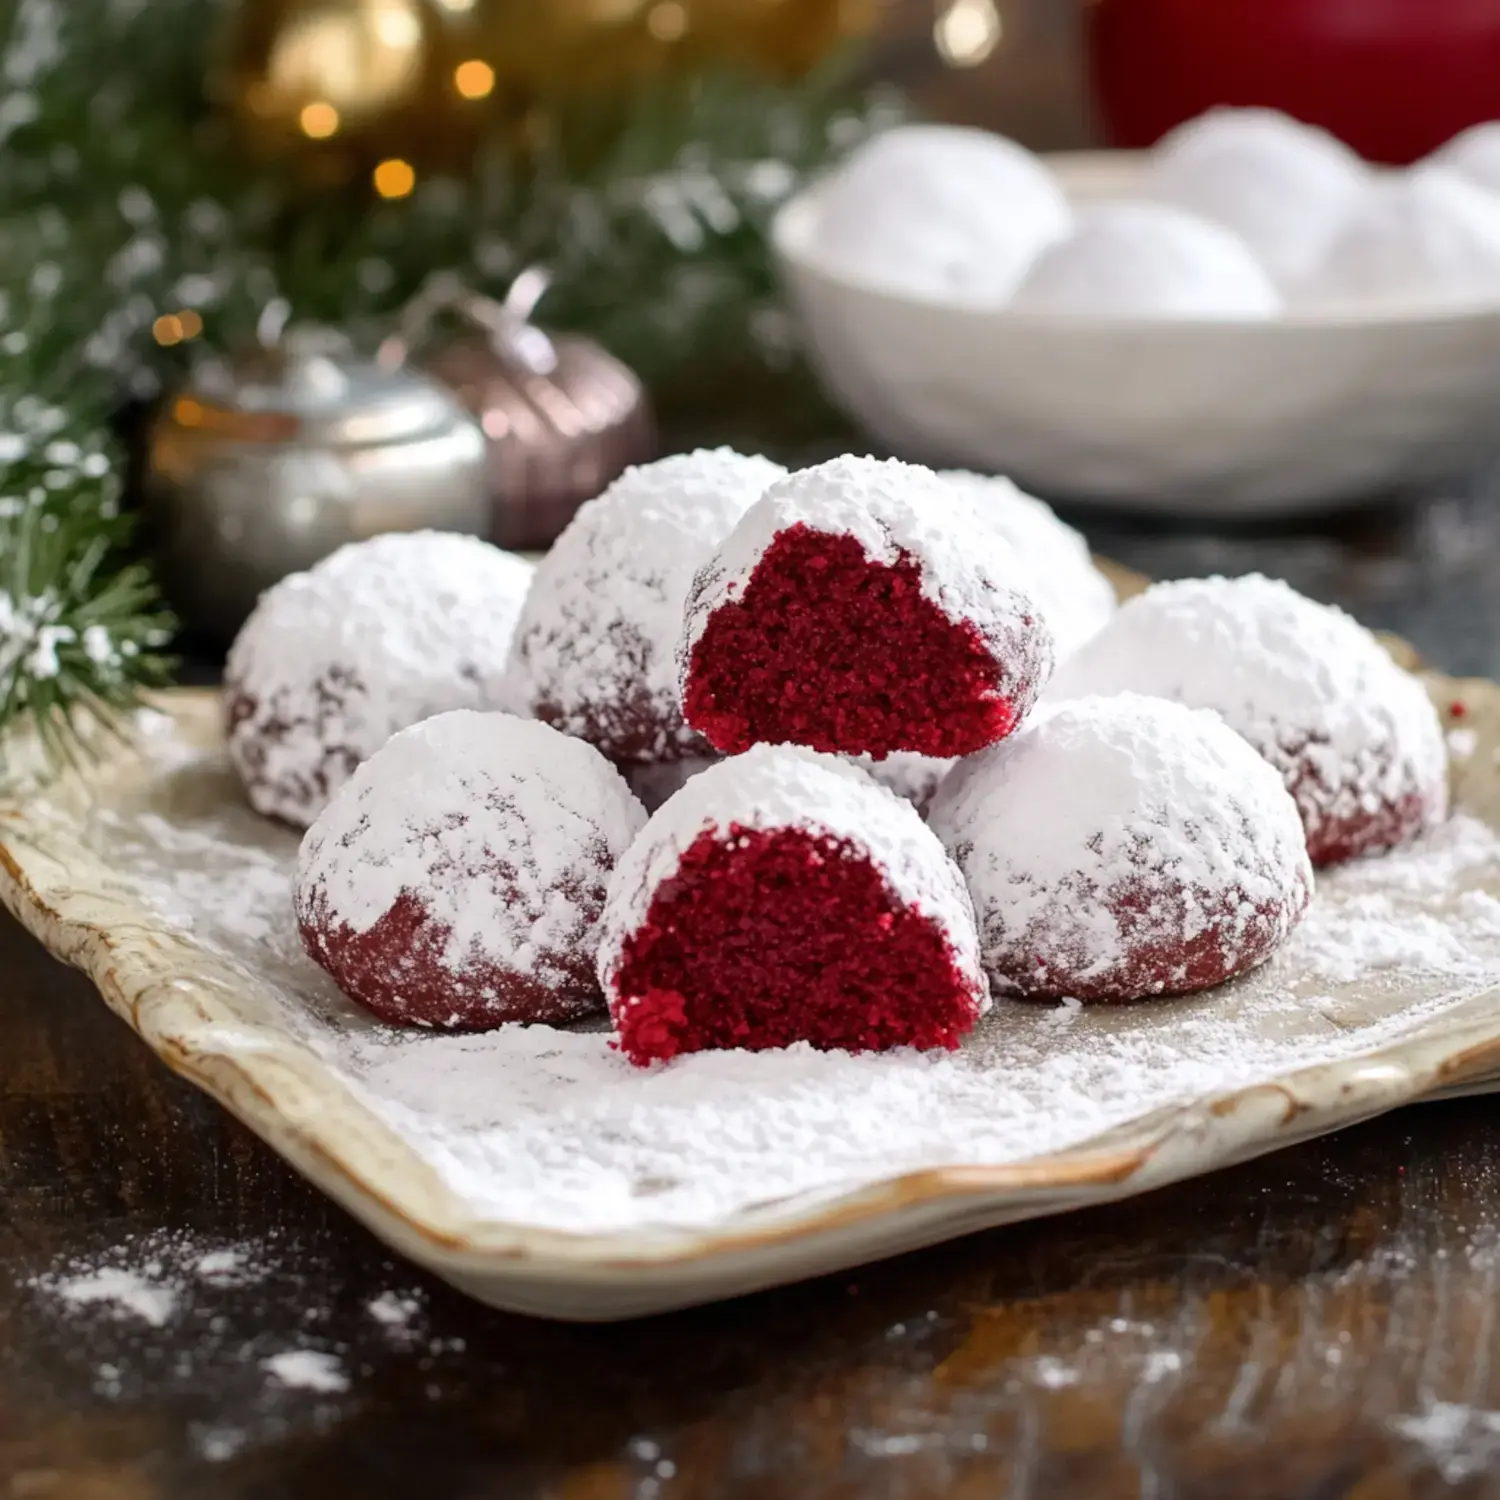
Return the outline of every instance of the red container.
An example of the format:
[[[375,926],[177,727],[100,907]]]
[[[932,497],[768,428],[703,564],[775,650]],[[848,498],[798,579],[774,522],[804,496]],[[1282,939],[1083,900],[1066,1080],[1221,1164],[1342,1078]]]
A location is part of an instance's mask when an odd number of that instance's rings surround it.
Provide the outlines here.
[[[1402,164],[1423,156],[1469,125],[1500,117],[1500,0],[1094,0],[1088,5],[1090,54],[1096,101],[1113,145],[1147,147],[1169,129],[1215,105],[1267,105],[1326,128],[1371,160]]]

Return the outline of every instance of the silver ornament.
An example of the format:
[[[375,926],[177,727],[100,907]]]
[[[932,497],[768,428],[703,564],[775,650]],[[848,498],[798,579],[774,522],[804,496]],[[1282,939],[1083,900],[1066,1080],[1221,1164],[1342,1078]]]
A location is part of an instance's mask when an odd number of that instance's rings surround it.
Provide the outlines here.
[[[204,361],[160,411],[149,434],[143,497],[168,595],[189,625],[223,639],[234,634],[262,591],[290,573],[304,570],[344,544],[387,532],[435,529],[483,535],[488,527],[484,439],[476,423],[443,384],[420,372],[361,359],[342,336],[321,328],[286,328],[286,304],[276,303],[262,317],[259,346],[233,359]]]
[[[543,549],[556,538],[582,503],[600,493],[626,468],[656,457],[655,427],[645,389],[633,372],[590,338],[549,334],[530,319],[549,282],[545,272],[535,267],[518,276],[503,304],[473,293],[449,274],[435,276],[404,312],[399,331],[381,347],[380,360],[393,368],[408,359],[452,388],[485,433],[491,512],[489,535],[499,545],[518,550]],[[456,318],[461,331],[445,340],[437,331],[443,314]]]

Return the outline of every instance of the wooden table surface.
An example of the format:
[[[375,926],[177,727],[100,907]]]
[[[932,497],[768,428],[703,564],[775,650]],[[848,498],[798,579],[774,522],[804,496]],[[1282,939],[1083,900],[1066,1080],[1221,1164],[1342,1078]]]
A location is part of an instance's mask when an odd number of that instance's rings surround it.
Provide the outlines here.
[[[86,987],[0,916],[0,1498],[66,1500],[571,1497],[575,1500],[830,1500],[1031,1497],[1395,1497],[1500,1494],[1500,1107],[1492,1100],[1427,1105],[1139,1201],[985,1235],[820,1282],[629,1325],[575,1328],[489,1312],[401,1263],[205,1099],[166,1072]],[[1414,509],[1367,512],[1327,529],[1214,537],[1120,525],[1096,529],[1096,541],[1125,561],[1156,573],[1265,567],[1411,636],[1431,658],[1466,673],[1500,670],[1500,485]],[[58,1301],[48,1281],[130,1242],[169,1259],[234,1246],[255,1274],[192,1284],[162,1326]],[[300,1348],[332,1352],[350,1378],[347,1391],[320,1393],[278,1386],[261,1365],[269,1353]],[[408,1324],[391,1328],[369,1310],[385,1292],[417,1301]]]

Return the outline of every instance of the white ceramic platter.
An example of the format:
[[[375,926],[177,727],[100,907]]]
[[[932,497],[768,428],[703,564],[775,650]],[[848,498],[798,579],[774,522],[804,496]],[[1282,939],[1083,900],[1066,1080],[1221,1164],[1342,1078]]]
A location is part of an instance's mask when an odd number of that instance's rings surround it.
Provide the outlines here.
[[[1001,1004],[956,1058],[805,1056],[791,1079],[782,1060],[762,1053],[747,1087],[745,1055],[707,1054],[643,1073],[609,1052],[606,1035],[519,1028],[482,1040],[384,1032],[344,1002],[298,951],[287,899],[295,836],[250,814],[224,762],[216,696],[199,691],[165,694],[139,754],[114,751],[100,769],[0,802],[0,898],[56,955],[89,973],[106,1001],[168,1065],[205,1090],[389,1244],[483,1301],[567,1319],[613,1319],[710,1300],[841,1268],[983,1228],[1132,1195],[1337,1128],[1441,1090],[1484,1086],[1500,1064],[1500,811],[1500,687],[1429,678],[1439,702],[1465,701],[1465,757],[1454,765],[1461,819],[1425,852],[1322,882],[1315,936],[1248,981],[1190,1000],[1077,1012]],[[1353,973],[1318,945],[1362,923],[1376,946],[1403,932],[1451,950],[1440,970],[1402,969],[1391,953]],[[974,1140],[934,1145],[930,1116],[969,1110]],[[655,1133],[676,1132],[672,1177],[652,1162]],[[833,1146],[802,1154],[789,1146],[823,1119]],[[1134,1096],[1119,1093],[1122,1057],[1133,1058]],[[889,1091],[924,1070],[918,1096]]]
[[[817,185],[784,206],[772,230],[777,261],[814,363],[830,392],[869,433],[900,455],[936,465],[998,471],[1048,498],[1189,516],[1283,515],[1344,504],[1454,476],[1500,448],[1500,286],[1493,307],[1461,312],[1369,316],[1294,314],[1268,322],[1064,318],[967,308],[894,295],[841,277],[819,262],[813,247]],[[1141,159],[1125,153],[1073,153],[1049,159],[1069,196],[1078,203],[1131,195],[1141,178]]]

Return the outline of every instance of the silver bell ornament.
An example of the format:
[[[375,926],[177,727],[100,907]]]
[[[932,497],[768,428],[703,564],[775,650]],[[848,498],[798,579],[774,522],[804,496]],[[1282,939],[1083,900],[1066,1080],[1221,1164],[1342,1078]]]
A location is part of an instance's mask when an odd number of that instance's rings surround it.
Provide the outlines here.
[[[549,283],[545,271],[534,267],[517,278],[503,303],[475,294],[450,275],[436,275],[405,310],[397,333],[382,346],[379,358],[392,369],[409,360],[450,387],[479,424],[485,436],[490,510],[489,537],[498,544],[515,550],[544,549],[556,538],[582,503],[598,494],[629,466],[649,461],[656,453],[655,427],[644,386],[631,370],[588,337],[549,334],[530,320]]]
[[[445,385],[419,371],[361,358],[340,334],[318,327],[287,327],[288,307],[278,301],[261,318],[258,345],[233,358],[204,360],[160,410],[149,433],[142,497],[167,593],[189,626],[223,640],[237,632],[263,590],[292,572],[303,571],[344,544],[388,532],[433,529],[484,535],[488,524],[484,440],[478,426]]]

